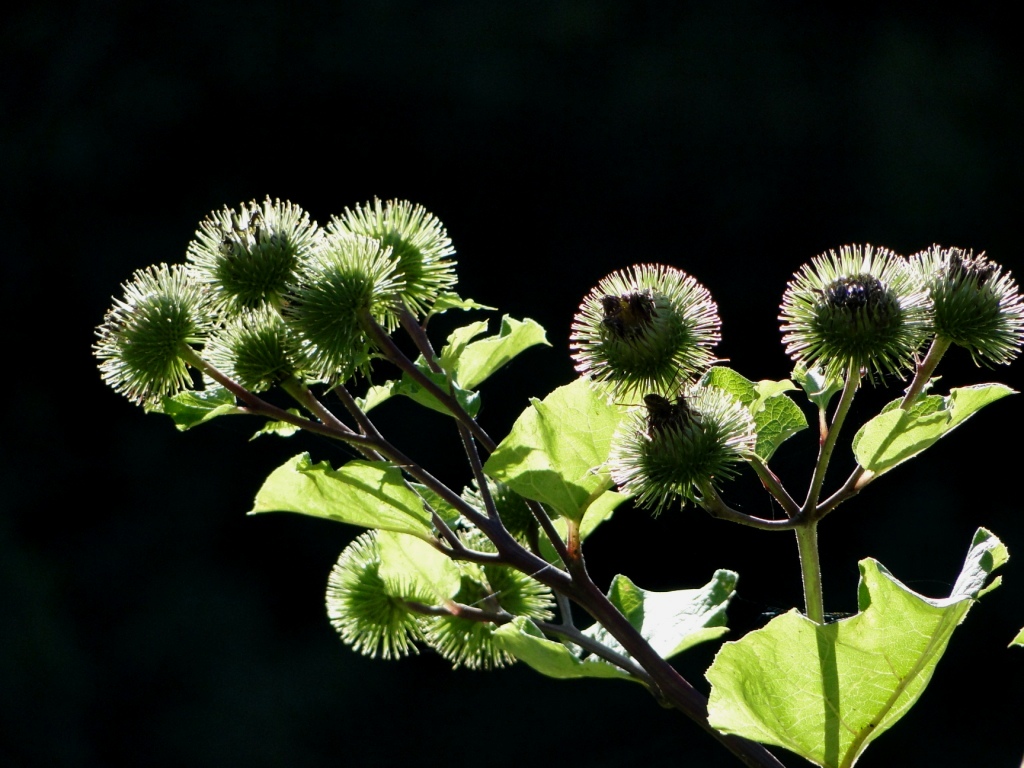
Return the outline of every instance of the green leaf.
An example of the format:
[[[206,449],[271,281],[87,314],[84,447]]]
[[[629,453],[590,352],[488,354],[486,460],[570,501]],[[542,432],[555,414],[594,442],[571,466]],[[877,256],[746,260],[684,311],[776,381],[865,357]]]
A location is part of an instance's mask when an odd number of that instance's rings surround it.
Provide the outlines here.
[[[543,327],[531,319],[519,321],[506,316],[502,318],[499,334],[473,342],[469,341],[487,329],[487,322],[476,323],[457,329],[449,337],[448,344],[441,352],[440,361],[443,368],[450,371],[460,386],[466,389],[474,389],[496,371],[527,348],[540,344],[550,346]]]
[[[432,306],[429,314],[432,316],[441,314],[450,309],[471,310],[493,310],[496,308],[481,304],[471,299],[465,299],[452,292],[445,292],[440,294]]]
[[[381,530],[377,534],[377,543],[381,561],[378,573],[388,589],[389,594],[418,594],[425,591],[434,595],[439,603],[453,598],[458,591],[461,583],[461,573],[457,564],[422,539],[402,533]]]
[[[616,576],[609,593],[610,599],[662,657],[668,658],[698,643],[718,637],[725,633],[725,608],[734,593],[737,575],[721,569],[703,589],[666,592],[652,592],[639,589],[623,576]],[[542,674],[559,679],[588,677],[603,678],[634,679],[620,668],[577,647],[546,639],[534,623],[519,616],[512,622],[497,629],[494,636],[504,649]],[[614,639],[601,628],[591,628],[584,633],[622,655],[628,655]]]
[[[399,469],[385,462],[351,461],[336,471],[326,462],[312,463],[307,452],[292,458],[270,474],[257,493],[254,505],[249,514],[277,511],[293,512],[369,528],[407,533],[430,542],[433,538],[430,516],[417,495],[405,482]]]
[[[887,471],[925,450],[983,407],[1015,392],[1003,384],[986,384],[952,389],[949,396],[931,395],[920,398],[909,411],[898,409],[898,400],[888,404],[883,412],[866,423],[856,434],[853,441],[853,449],[857,460],[862,467],[877,474]]]
[[[764,627],[723,645],[706,675],[712,687],[709,703],[709,723],[719,731],[786,748],[825,768],[849,768],[871,742],[897,722],[921,696],[953,632],[978,597],[996,585],[985,588],[986,579],[1008,559],[1006,547],[986,529],[977,530],[963,568],[949,598],[932,600],[909,590],[876,561],[868,558],[860,562],[861,581],[858,588],[859,614],[831,624],[817,625],[794,610],[772,620]]]
[[[421,497],[422,501],[433,509],[445,523],[451,526],[461,517],[461,513],[450,504],[432,490],[426,486],[418,483],[409,483]]]
[[[234,395],[224,387],[217,387],[200,391],[186,391],[173,396],[165,396],[158,406],[148,409],[157,412],[161,412],[171,417],[179,431],[183,431],[210,421],[219,416],[244,413],[236,406]]]
[[[729,393],[750,410],[758,436],[755,452],[763,461],[768,461],[780,445],[791,436],[807,427],[806,418],[801,409],[785,394],[797,388],[790,380],[776,381],[764,380],[754,383],[733,370],[725,367],[716,366],[709,369],[702,378],[702,385],[718,387]]]
[[[465,411],[472,417],[476,417],[480,407],[480,398],[478,393],[465,389],[455,382],[450,386],[446,373],[430,371],[421,357],[417,362],[417,366],[425,376],[429,379],[441,390],[452,394]],[[419,404],[446,415],[450,415],[449,409],[429,391],[407,375],[404,375],[395,393],[405,395]]]
[[[372,409],[396,395],[401,394],[401,380],[390,380],[380,385],[370,386],[364,398],[356,398],[356,404],[364,413],[368,413]]]
[[[562,515],[580,521],[588,507],[613,484],[604,465],[609,453],[612,436],[626,408],[610,402],[606,388],[581,378],[570,384],[557,388],[542,401],[532,399],[532,403],[518,418],[509,434],[489,457],[483,469],[493,479],[504,482],[523,497],[545,503]]]
[[[717,638],[726,633],[726,609],[735,592],[738,574],[727,570],[717,570],[709,583],[702,588],[661,592],[640,589],[624,575],[618,575],[613,579],[608,595],[610,600],[659,655],[667,659],[699,643]],[[584,632],[623,655],[629,655],[603,626],[594,625]]]
[[[405,373],[400,380],[393,380],[368,388],[365,398],[356,398],[357,405],[366,412],[395,396],[405,396],[426,407],[449,416],[451,412],[432,393]],[[468,414],[474,417],[479,412],[480,404],[479,394],[461,387],[455,382],[453,395]],[[420,357],[416,362],[416,367],[442,391],[451,392],[446,373],[431,371],[427,366],[424,358]]]
[[[486,332],[488,325],[487,320],[480,320],[455,329],[447,338],[447,343],[440,354],[440,363],[443,368],[454,373],[459,357],[474,338]]]
[[[754,383],[737,372],[729,368],[721,366],[713,366],[707,370],[701,379],[701,384],[705,386],[713,386],[727,391],[743,404],[749,406],[757,397],[757,392]]]
[[[249,439],[251,441],[265,435],[275,435],[281,437],[290,437],[302,429],[286,421],[268,421]],[[301,417],[301,413],[296,409],[287,409],[288,413]]]
[[[787,397],[774,396],[764,401],[763,407],[754,414],[757,437],[755,452],[762,461],[768,461],[783,442],[793,435],[807,427],[806,417],[797,405]]]
[[[805,393],[809,400],[821,410],[825,410],[833,396],[843,389],[844,383],[841,378],[827,378],[821,369],[817,368],[810,371],[798,365],[793,372],[793,377]]]
[[[1011,642],[1008,646],[1015,646],[1024,647],[1024,627],[1018,634]]]
[[[627,672],[593,655],[582,657],[562,643],[547,639],[536,625],[528,618],[520,616],[496,629],[492,635],[493,639],[501,648],[540,673],[553,678],[562,679],[585,678],[612,678],[630,680],[634,679]]]

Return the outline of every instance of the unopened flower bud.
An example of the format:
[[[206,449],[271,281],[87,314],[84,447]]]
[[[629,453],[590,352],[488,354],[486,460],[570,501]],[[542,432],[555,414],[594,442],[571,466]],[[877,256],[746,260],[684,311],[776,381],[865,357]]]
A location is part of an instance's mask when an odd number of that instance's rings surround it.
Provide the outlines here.
[[[246,308],[255,308],[266,302],[279,304],[288,284],[292,281],[301,262],[320,240],[321,232],[305,211],[294,204],[268,198],[261,203],[253,201],[232,209],[227,208],[211,213],[200,224],[194,238],[187,247],[187,257],[199,280],[208,285],[214,298],[231,314]]]
[[[814,258],[811,263],[803,266],[789,283],[783,297],[780,318],[787,352],[796,364],[807,369],[820,368],[830,377],[845,377],[850,370],[864,371],[872,381],[884,373],[900,374],[911,367],[928,331],[929,303],[926,292],[913,275],[904,259],[887,249],[850,245]]]
[[[944,248],[934,246],[911,257],[911,267],[926,286],[933,304],[933,321],[936,335],[968,350],[977,364],[988,363],[1007,364],[1019,355],[1024,337],[1024,306],[1016,283],[1008,272],[984,255],[958,248]]]
[[[136,271],[131,280],[123,285],[124,297],[116,301],[96,331],[98,339],[93,348],[104,381],[116,391],[141,404],[152,403],[191,387],[192,381],[184,354],[188,345],[201,343],[215,322],[208,292],[183,266],[160,264]]]
[[[439,220],[422,207],[406,201],[392,200],[385,202],[376,199],[364,206],[358,205],[331,219],[327,226],[327,233],[365,236],[379,240],[384,248],[390,248],[396,276],[403,282],[400,297],[408,309],[418,316],[426,314],[442,292],[450,291],[456,283],[455,261],[450,258],[455,252],[445,229]]]
[[[717,487],[721,481],[733,478],[741,465],[753,456],[757,438],[753,420],[747,408],[725,391],[715,387],[699,387],[671,400],[655,393],[644,396],[644,406],[632,409],[623,420],[612,441],[609,463],[611,477],[623,492],[633,495],[637,506],[653,509],[656,515],[673,502],[700,501],[703,497],[702,487]]]
[[[577,372],[594,380],[609,382],[617,394],[627,396],[647,392],[667,393],[702,373],[715,360],[710,350],[720,341],[720,321],[716,305],[707,289],[683,271],[659,264],[642,264],[607,275],[584,299],[572,323],[570,345]]]

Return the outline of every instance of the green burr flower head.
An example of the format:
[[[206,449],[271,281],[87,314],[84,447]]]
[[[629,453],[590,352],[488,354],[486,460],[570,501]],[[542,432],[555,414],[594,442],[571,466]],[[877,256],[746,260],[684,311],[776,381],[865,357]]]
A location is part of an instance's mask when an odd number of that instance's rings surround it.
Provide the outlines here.
[[[933,304],[933,319],[935,335],[967,349],[977,364],[993,363],[1002,364],[1009,363],[1019,355],[1024,337],[1024,306],[1016,283],[1008,272],[1004,273],[1001,266],[989,260],[984,253],[978,254],[959,248],[944,248],[934,245],[910,258],[911,267],[926,287]]]
[[[393,595],[379,574],[381,561],[376,532],[372,530],[357,537],[342,553],[331,572],[326,593],[326,604],[329,620],[344,642],[358,652],[370,657],[397,658],[418,652],[414,641],[422,639],[420,616],[407,608],[404,601],[411,600],[430,604],[432,595],[414,592],[410,594]]]
[[[379,240],[384,247],[389,247],[396,263],[395,273],[403,282],[401,299],[409,310],[421,317],[427,313],[439,295],[452,289],[456,283],[455,261],[450,258],[455,252],[445,229],[439,220],[421,206],[402,200],[382,201],[375,199],[364,206],[357,205],[354,209],[346,208],[343,214],[332,218],[327,227],[328,233],[361,235]]]
[[[103,380],[115,390],[140,404],[147,405],[191,387],[192,381],[186,362],[187,345],[201,343],[214,323],[208,292],[190,274],[184,266],[160,264],[136,271],[130,281],[123,284],[124,296],[116,301],[96,331],[98,340],[93,347]]]
[[[715,303],[706,288],[682,270],[659,264],[640,264],[608,275],[584,298],[571,326],[570,347],[576,369],[580,374],[612,385],[617,395],[626,396],[647,392],[667,393],[678,389],[680,383],[692,380],[715,361],[711,350],[720,340],[720,320]]]
[[[299,337],[288,327],[277,309],[269,305],[264,305],[254,310],[245,310],[229,319],[224,326],[213,333],[204,348],[204,357],[214,366],[252,392],[263,392],[291,376],[301,377],[303,356]]]
[[[396,309],[404,284],[396,272],[390,248],[371,238],[335,232],[326,236],[320,246],[302,263],[296,281],[287,293],[284,316],[290,327],[302,337],[304,357],[312,375],[323,380],[346,379],[358,370],[366,372],[372,346],[363,325],[370,317],[390,331],[397,325]]]
[[[755,426],[748,409],[723,390],[713,387],[698,387],[671,400],[655,393],[644,396],[644,405],[632,409],[626,416],[613,437],[608,465],[612,479],[623,492],[633,495],[637,506],[652,509],[657,515],[673,502],[701,502],[703,487],[717,487],[721,481],[732,479],[740,466],[753,456],[756,444]]]
[[[513,615],[520,615],[539,620],[549,620],[552,616],[552,599],[548,588],[521,572],[506,566],[459,563],[463,573],[460,589],[453,600],[459,603],[489,610],[501,610]],[[435,616],[424,620],[424,641],[456,668],[463,666],[473,669],[492,669],[506,666],[514,662],[515,658],[499,647],[493,640],[496,624],[452,616]],[[485,552],[496,552],[494,545],[474,528],[459,535],[468,548]]]
[[[851,367],[864,371],[873,383],[885,373],[901,374],[912,366],[916,353],[924,342],[929,328],[930,303],[926,292],[903,258],[888,250],[867,245],[849,245],[814,258],[811,263],[803,266],[789,283],[782,300],[780,319],[787,352],[796,363],[807,369],[821,368],[828,377],[844,378]]]
[[[257,307],[265,302],[278,304],[303,259],[318,243],[322,233],[304,210],[295,205],[268,197],[261,204],[253,201],[232,209],[226,208],[211,213],[201,223],[187,250],[187,257],[199,279],[209,285],[214,296],[230,312]]]

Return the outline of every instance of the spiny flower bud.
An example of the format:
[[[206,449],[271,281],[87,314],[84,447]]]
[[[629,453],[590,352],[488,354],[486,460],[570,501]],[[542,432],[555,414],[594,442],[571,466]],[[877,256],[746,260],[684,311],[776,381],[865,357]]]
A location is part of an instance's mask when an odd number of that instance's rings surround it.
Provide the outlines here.
[[[720,321],[716,305],[707,289],[683,271],[665,265],[641,264],[608,275],[585,297],[573,321],[570,338],[570,347],[577,372],[594,380],[610,382],[617,394],[625,396],[642,392],[667,392],[704,371],[714,360],[711,350],[720,340]]]
[[[116,391],[141,404],[149,404],[192,387],[184,353],[188,345],[201,343],[214,322],[208,294],[202,285],[195,281],[184,266],[160,264],[135,271],[131,280],[123,285],[124,297],[116,301],[96,331],[98,339],[93,348],[104,381]]]
[[[277,309],[268,304],[254,310],[246,310],[228,320],[224,326],[213,333],[205,346],[203,355],[210,363],[251,392],[264,392],[289,377],[301,375],[303,357],[300,340],[286,324]]]
[[[356,651],[371,657],[397,658],[418,652],[414,641],[422,639],[420,615],[406,608],[403,601],[410,600],[426,603],[432,602],[432,596],[425,593],[393,595],[379,573],[381,562],[376,531],[372,530],[359,536],[345,548],[329,575],[326,599],[328,617],[342,640]]]
[[[934,245],[928,249],[913,255],[910,260],[912,268],[926,286],[933,304],[933,322],[936,335],[968,350],[976,364],[988,363],[1007,364],[1019,355],[1024,337],[1024,306],[1016,284],[1009,272],[1004,273],[1001,266],[989,260],[984,253],[978,254],[959,248],[944,248]]]
[[[209,285],[214,296],[230,312],[257,307],[265,302],[279,304],[287,286],[307,253],[317,245],[322,233],[304,210],[295,205],[267,198],[261,203],[251,201],[233,210],[228,208],[213,212],[201,222],[193,240],[187,247],[187,258],[201,281]]]
[[[449,258],[455,253],[450,240],[441,222],[421,206],[406,201],[392,200],[383,203],[377,198],[370,203],[350,209],[346,208],[343,214],[332,218],[326,227],[329,234],[353,234],[374,238],[390,249],[395,262],[395,273],[404,282],[400,297],[409,310],[421,317],[426,314],[441,293],[452,289],[456,283],[455,261]]]
[[[756,444],[756,431],[750,412],[726,391],[715,387],[698,387],[671,400],[655,393],[644,396],[644,406],[634,408],[626,415],[613,438],[609,461],[610,476],[623,492],[633,495],[637,506],[652,509],[657,515],[672,502],[701,501],[706,487],[718,487],[719,482],[733,478],[741,464],[753,457]]]
[[[850,369],[863,370],[872,381],[884,373],[899,374],[911,367],[916,353],[924,342],[928,330],[929,304],[926,292],[913,275],[904,259],[887,249],[856,245],[848,245],[813,258],[810,264],[803,266],[789,283],[783,297],[780,318],[787,352],[797,364],[807,369],[821,368],[828,377],[844,378]]]
[[[396,272],[391,250],[373,238],[335,233],[326,236],[321,244],[301,265],[296,282],[288,291],[284,315],[287,322],[304,339],[303,352],[312,374],[324,380],[346,379],[358,370],[367,370],[371,346],[364,327],[364,316],[369,316],[389,330],[397,326],[395,308],[404,284]]]

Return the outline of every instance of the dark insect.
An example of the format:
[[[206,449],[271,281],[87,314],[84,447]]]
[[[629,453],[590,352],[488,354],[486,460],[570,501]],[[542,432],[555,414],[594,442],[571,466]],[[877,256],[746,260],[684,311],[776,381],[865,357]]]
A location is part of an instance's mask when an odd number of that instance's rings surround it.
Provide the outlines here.
[[[615,336],[622,339],[631,338],[640,334],[645,327],[649,325],[655,313],[655,304],[654,299],[649,290],[635,292],[619,296],[605,295],[600,297],[603,313],[602,324]]]
[[[622,303],[619,297],[615,296],[605,295],[600,297],[600,301],[602,305],[603,313],[602,323],[612,334],[620,337],[625,335],[625,325],[621,317],[622,311]]]
[[[683,426],[694,415],[687,404],[684,395],[678,395],[675,403],[660,395],[652,393],[644,396],[644,402],[647,409],[647,421],[648,435],[652,437],[667,428]]]
[[[830,305],[855,310],[860,309],[871,304],[876,304],[885,294],[885,289],[882,283],[874,276],[867,274],[836,279],[824,290],[824,298]]]
[[[997,270],[997,266],[986,258],[984,253],[973,256],[963,256],[955,252],[950,255],[948,273],[955,279],[962,283],[973,278],[979,288],[985,285]]]

